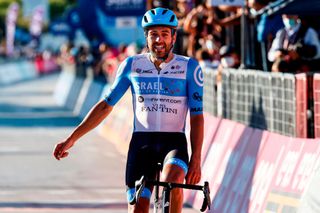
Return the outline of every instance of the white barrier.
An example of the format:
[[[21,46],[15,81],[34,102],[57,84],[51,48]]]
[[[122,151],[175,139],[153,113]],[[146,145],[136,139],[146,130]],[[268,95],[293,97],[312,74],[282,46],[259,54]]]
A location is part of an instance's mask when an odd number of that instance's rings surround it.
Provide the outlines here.
[[[93,79],[91,77],[87,77],[83,83],[80,93],[78,97],[78,99],[73,112],[76,115],[80,115],[80,117],[84,117],[85,116],[81,116],[80,113],[82,109],[84,104],[85,104],[86,97],[87,97],[89,92],[90,86],[93,82]]]
[[[3,85],[7,85],[24,80],[32,79],[36,77],[37,77],[37,72],[33,62],[27,61],[17,61],[15,62],[11,62],[0,65],[1,66],[0,73],[0,86]]]
[[[60,75],[54,92],[54,98],[58,105],[66,108],[73,111],[73,114],[78,116],[83,119],[89,111],[101,98],[106,90],[107,85],[101,82],[94,80],[92,75],[90,75],[90,70],[87,71],[87,78],[77,77],[73,67],[72,69],[68,68],[63,70]]]
[[[59,106],[65,106],[66,101],[69,94],[73,81],[74,83],[75,77],[74,73],[69,71],[63,70],[60,74],[57,84],[54,91],[54,98],[56,102]]]
[[[82,106],[80,111],[78,115],[82,118],[84,118],[86,115],[95,104],[99,101],[102,94],[104,90],[105,85],[103,83],[95,81],[91,81],[91,83],[87,91],[87,94],[81,105]]]

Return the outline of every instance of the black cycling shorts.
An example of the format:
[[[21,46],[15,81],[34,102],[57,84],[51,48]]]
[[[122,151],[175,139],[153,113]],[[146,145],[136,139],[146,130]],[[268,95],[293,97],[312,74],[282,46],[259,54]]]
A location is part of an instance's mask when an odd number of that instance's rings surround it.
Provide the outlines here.
[[[126,173],[126,184],[129,190],[135,187],[135,181],[140,179],[142,175],[143,175],[149,179],[154,180],[156,176],[157,170],[157,164],[161,162],[161,165],[170,164],[175,164],[179,166],[184,170],[186,176],[188,161],[188,157],[187,142],[186,137],[184,133],[156,132],[134,132],[130,143],[127,160]]]

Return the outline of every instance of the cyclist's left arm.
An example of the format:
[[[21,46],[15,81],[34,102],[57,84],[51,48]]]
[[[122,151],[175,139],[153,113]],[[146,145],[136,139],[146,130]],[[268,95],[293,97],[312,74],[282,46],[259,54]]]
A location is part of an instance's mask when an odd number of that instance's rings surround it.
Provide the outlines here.
[[[188,92],[187,90],[188,96],[188,103],[190,111],[190,127],[191,127],[190,131],[191,149],[192,151],[190,160],[189,165],[188,173],[186,177],[186,183],[191,184],[195,184],[199,182],[201,178],[201,152],[203,140],[204,119],[203,118],[203,76],[201,68],[198,63],[198,62],[191,58],[188,65],[187,82]]]

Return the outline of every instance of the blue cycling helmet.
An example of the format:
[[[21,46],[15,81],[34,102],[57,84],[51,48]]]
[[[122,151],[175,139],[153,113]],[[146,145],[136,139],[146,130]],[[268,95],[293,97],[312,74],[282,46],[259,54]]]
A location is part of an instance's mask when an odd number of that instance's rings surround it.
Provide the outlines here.
[[[176,16],[173,11],[170,10],[165,8],[157,7],[159,8],[152,9],[147,11],[144,15],[142,21],[142,27],[145,28],[151,27],[154,26],[166,26],[174,28],[177,28],[178,24],[178,20]]]

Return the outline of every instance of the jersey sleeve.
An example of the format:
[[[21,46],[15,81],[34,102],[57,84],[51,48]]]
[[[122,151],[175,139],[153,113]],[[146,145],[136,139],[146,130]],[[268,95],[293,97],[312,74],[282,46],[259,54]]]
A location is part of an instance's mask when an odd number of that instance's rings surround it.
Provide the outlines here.
[[[114,106],[121,98],[127,90],[131,83],[130,78],[130,73],[131,69],[132,59],[133,58],[129,57],[121,63],[117,71],[117,74],[114,82],[105,97],[105,102],[112,106]]]
[[[188,106],[190,111],[190,115],[195,115],[204,113],[203,112],[203,75],[202,70],[198,62],[194,59],[190,58],[188,62],[187,79],[187,86]]]

